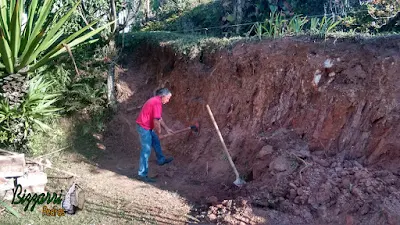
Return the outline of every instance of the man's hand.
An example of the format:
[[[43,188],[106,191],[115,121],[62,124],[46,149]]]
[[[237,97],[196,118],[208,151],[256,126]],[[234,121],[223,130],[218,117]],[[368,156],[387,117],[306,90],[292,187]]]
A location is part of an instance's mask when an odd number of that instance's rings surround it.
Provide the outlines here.
[[[173,130],[168,127],[165,123],[161,117],[160,121],[160,125],[166,130],[167,134],[172,134],[175,132]]]
[[[168,135],[169,134],[173,134],[174,132],[172,129],[168,128],[166,130]]]

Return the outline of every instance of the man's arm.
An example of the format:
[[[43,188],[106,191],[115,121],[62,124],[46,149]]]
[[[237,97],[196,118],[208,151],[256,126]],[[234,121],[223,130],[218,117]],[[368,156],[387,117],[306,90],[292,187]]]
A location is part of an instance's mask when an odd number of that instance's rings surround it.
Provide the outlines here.
[[[154,128],[155,132],[159,135],[161,135],[161,125],[160,127],[161,122],[160,124],[161,119],[155,119],[153,120],[154,124]]]
[[[173,130],[168,127],[165,123],[161,117],[160,122],[161,126],[168,132],[166,133],[173,133]]]

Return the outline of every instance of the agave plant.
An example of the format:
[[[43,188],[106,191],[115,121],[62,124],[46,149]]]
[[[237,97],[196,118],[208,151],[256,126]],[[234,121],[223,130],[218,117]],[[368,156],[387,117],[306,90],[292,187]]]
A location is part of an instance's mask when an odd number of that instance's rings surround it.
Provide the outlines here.
[[[72,34],[65,33],[63,27],[79,4],[80,0],[64,10],[55,11],[52,7],[55,0],[0,0],[0,125],[0,145],[12,147],[16,150],[27,150],[28,138],[36,125],[44,129],[49,127],[44,124],[45,119],[54,115],[59,109],[53,106],[60,96],[50,93],[51,82],[47,81],[34,72],[46,64],[52,63],[55,58],[77,47],[99,33],[113,22],[107,24],[96,29],[92,28],[97,21],[92,23]],[[23,24],[22,15],[27,15],[27,20]],[[66,12],[64,15],[58,12]]]
[[[10,107],[7,101],[0,100],[0,145],[10,146],[14,146],[15,149],[26,150],[28,149],[28,138],[33,131],[34,123],[43,130],[47,130],[51,128],[44,123],[43,124],[44,119],[57,116],[56,112],[60,110],[52,105],[59,99],[60,94],[49,94],[48,90],[53,85],[51,81],[45,81],[41,76],[36,76],[31,79],[28,91],[20,107],[16,108]]]
[[[58,15],[57,12],[52,12],[52,7],[55,0],[31,0],[26,7],[23,5],[28,4],[23,0],[0,0],[0,85],[2,88],[2,96],[9,101],[11,107],[18,107],[21,103],[27,91],[28,73],[33,72],[37,69],[49,63],[57,57],[91,38],[113,23],[112,22],[96,29],[92,29],[88,31],[97,21],[95,21],[78,31],[69,35],[64,33],[62,27],[76,9],[80,3],[80,0],[72,6],[63,6],[72,8],[64,15]],[[26,24],[22,24],[22,16],[25,12],[27,16]]]

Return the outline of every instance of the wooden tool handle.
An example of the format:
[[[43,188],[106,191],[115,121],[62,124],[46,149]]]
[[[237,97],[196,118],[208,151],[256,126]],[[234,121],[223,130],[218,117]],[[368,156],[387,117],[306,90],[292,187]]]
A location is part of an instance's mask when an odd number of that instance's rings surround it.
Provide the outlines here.
[[[234,164],[226,146],[223,138],[221,133],[215,120],[212,112],[208,104],[206,106],[209,114],[211,118],[215,128],[218,134],[220,140],[223,146],[224,151],[227,157],[230,164],[233,169],[237,179],[239,178],[239,174]]]
[[[183,132],[192,129],[189,127],[185,128],[178,130],[173,132],[175,133],[173,133],[162,135],[159,136],[159,139],[162,139],[166,137],[181,133]]]

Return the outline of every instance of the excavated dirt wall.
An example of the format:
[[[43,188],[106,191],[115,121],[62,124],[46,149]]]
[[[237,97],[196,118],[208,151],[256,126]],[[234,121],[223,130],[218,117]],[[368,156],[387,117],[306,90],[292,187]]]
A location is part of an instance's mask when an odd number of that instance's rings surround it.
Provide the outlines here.
[[[243,44],[236,45],[233,49],[221,51],[212,54],[204,52],[192,60],[178,55],[168,47],[148,46],[142,51],[148,73],[156,75],[157,86],[169,87],[175,96],[168,107],[174,115],[173,119],[188,124],[195,120],[201,120],[205,123],[210,123],[204,104],[209,104],[214,113],[235,158],[254,158],[260,149],[258,138],[279,128],[286,128],[294,131],[309,144],[311,151],[323,151],[329,155],[343,154],[345,158],[357,159],[360,163],[368,165],[378,164],[398,170],[397,161],[400,151],[400,38],[386,38],[366,41],[338,41],[316,42],[309,40],[295,40],[291,39]],[[236,163],[251,165],[247,160]]]
[[[240,172],[249,183],[248,190],[252,206],[274,210],[287,216],[279,216],[268,211],[269,224],[284,224],[320,222],[326,224],[357,224],[357,220],[364,224],[389,223],[400,220],[397,212],[400,207],[399,159],[400,153],[400,37],[392,37],[369,40],[337,40],[317,41],[310,39],[287,39],[235,44],[232,48],[214,52],[200,52],[194,59],[179,55],[169,46],[142,45],[138,50],[140,58],[134,62],[140,69],[140,73],[147,74],[146,83],[153,84],[154,88],[167,87],[174,93],[171,102],[164,107],[164,118],[175,130],[199,121],[201,125],[201,134],[197,136],[181,136],[162,141],[168,152],[183,157],[189,172],[193,172],[193,177],[206,175],[210,183],[232,182],[234,177],[207,112],[205,105],[210,105],[232,157]],[[216,210],[210,207],[211,214]]]

